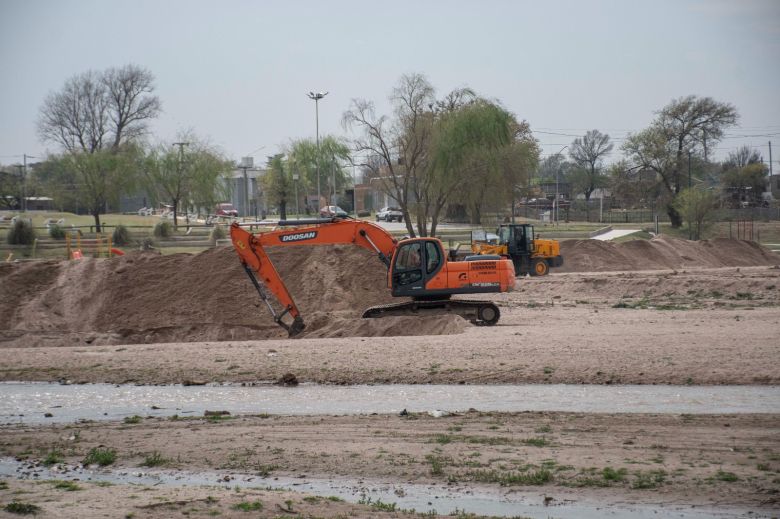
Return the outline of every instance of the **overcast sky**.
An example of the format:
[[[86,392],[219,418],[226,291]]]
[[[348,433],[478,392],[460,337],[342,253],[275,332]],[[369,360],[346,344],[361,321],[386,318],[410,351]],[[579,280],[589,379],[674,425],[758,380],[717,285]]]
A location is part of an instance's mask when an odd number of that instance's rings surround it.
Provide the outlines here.
[[[734,104],[741,115],[740,128],[732,129],[715,151],[720,157],[741,144],[755,145],[768,161],[767,140],[773,140],[774,170],[778,170],[780,147],[780,0],[598,1],[355,1],[43,0],[0,0],[0,164],[19,163],[22,153],[41,156],[57,147],[40,142],[36,134],[37,113],[47,93],[61,88],[66,79],[80,72],[134,63],[152,71],[164,112],[153,125],[154,139],[171,141],[179,130],[190,129],[218,145],[233,159],[252,154],[259,163],[293,139],[315,136],[315,107],[305,94],[313,89],[331,92],[320,104],[320,134],[348,135],[339,123],[352,98],[373,99],[380,113],[388,112],[387,95],[403,73],[418,72],[426,75],[441,96],[456,87],[470,86],[484,96],[499,99],[507,109],[529,122],[548,156],[590,128],[611,134],[619,145],[626,133],[647,127],[656,111],[675,98],[694,93]]]

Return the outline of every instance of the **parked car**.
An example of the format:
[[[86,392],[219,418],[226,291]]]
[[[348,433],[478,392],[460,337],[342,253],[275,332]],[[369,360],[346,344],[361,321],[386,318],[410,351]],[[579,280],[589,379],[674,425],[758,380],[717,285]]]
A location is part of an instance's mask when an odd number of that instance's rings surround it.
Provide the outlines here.
[[[377,212],[376,217],[376,221],[388,221],[386,222],[396,221],[400,222],[403,221],[403,214],[400,208],[394,207],[384,207]]]
[[[221,203],[217,205],[215,213],[218,216],[223,216],[236,217],[238,216],[238,212],[231,203]]]
[[[348,213],[341,208],[337,206],[325,206],[320,209],[320,216],[324,218],[337,217],[347,217]]]

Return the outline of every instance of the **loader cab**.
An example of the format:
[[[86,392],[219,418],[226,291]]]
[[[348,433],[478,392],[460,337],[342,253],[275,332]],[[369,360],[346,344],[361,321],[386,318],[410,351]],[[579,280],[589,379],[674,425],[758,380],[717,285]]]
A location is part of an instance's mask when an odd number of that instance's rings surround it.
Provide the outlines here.
[[[497,233],[499,237],[499,243],[503,245],[507,244],[507,253],[513,257],[519,255],[529,255],[533,253],[534,247],[533,239],[534,235],[534,230],[532,225],[526,224],[518,225],[504,225],[500,226]]]
[[[403,241],[399,245],[392,260],[389,274],[392,296],[403,296],[420,297],[424,295],[426,283],[438,273],[444,265],[445,259],[441,243],[438,239],[428,238],[416,238]]]

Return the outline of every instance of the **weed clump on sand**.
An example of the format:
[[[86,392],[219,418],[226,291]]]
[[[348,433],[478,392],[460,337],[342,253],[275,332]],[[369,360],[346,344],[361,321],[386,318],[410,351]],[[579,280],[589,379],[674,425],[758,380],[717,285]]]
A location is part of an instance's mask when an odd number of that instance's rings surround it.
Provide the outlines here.
[[[85,465],[91,465],[96,464],[100,466],[106,466],[112,464],[116,460],[117,454],[114,449],[97,447],[90,450],[82,463]]]
[[[15,501],[13,501],[5,506],[3,509],[7,512],[22,515],[31,515],[39,513],[42,510],[37,505]]]

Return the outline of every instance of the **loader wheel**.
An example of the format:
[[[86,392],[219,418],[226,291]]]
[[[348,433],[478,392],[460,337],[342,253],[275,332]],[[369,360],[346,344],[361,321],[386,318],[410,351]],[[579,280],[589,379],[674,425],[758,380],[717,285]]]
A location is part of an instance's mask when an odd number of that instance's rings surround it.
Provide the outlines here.
[[[544,259],[536,259],[533,263],[532,270],[532,274],[536,276],[543,276],[547,275],[549,271],[549,267],[547,263]]]

